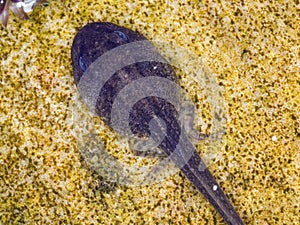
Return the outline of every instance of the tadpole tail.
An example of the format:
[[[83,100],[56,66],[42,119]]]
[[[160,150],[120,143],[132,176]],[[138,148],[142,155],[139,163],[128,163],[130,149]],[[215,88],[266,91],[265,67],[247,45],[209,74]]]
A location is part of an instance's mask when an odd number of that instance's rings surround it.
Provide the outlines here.
[[[185,175],[213,206],[217,211],[223,218],[225,222],[229,225],[245,225],[244,223],[218,184],[213,176],[209,171],[192,144],[185,135],[182,135],[179,145],[173,153],[176,155],[171,156],[172,159]]]

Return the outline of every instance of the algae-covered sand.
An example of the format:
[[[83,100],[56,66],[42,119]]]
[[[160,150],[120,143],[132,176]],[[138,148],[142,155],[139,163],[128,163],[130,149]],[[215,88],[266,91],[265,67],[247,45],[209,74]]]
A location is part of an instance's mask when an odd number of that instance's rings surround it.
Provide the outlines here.
[[[36,7],[27,21],[22,21],[11,15],[8,22],[8,27],[0,29],[0,218],[0,224],[224,224],[221,218],[205,199],[180,172],[159,183],[141,187],[126,187],[106,181],[85,166],[75,140],[72,106],[76,100],[77,91],[72,74],[70,51],[73,39],[78,29],[89,22],[98,21],[109,21],[141,33],[151,40],[171,41],[201,57],[205,65],[216,78],[218,85],[223,88],[223,96],[228,106],[226,131],[218,150],[218,157],[212,158],[209,168],[246,224],[298,224],[300,220],[300,179],[300,95],[299,14],[300,6],[298,1],[258,2],[246,1],[139,1],[124,3],[116,1],[87,1],[50,1],[50,5]],[[115,134],[107,128],[101,135],[107,149],[112,155],[129,154],[128,150],[121,151]],[[187,75],[183,80],[184,89],[190,89]],[[205,151],[199,143],[198,150],[201,155],[205,155]]]

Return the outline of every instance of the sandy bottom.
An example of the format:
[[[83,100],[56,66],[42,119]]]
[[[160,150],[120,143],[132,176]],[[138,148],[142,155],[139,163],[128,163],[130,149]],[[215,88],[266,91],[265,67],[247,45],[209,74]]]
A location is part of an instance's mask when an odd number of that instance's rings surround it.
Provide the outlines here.
[[[299,224],[300,196],[299,174],[300,168],[300,128],[299,7],[294,0],[283,3],[229,3],[214,1],[167,1],[136,1],[132,3],[123,3],[115,1],[73,1],[66,3],[51,0],[48,6],[35,8],[28,21],[22,21],[11,14],[7,29],[0,28],[0,224],[223,224],[222,219],[204,198],[181,173],[177,172],[158,183],[145,186],[124,186],[107,179],[87,166],[78,146],[78,137],[75,130],[74,107],[78,106],[77,90],[73,80],[70,51],[73,39],[78,29],[89,22],[98,21],[109,21],[141,33],[151,40],[170,42],[198,56],[202,66],[206,68],[216,87],[222,89],[222,98],[227,108],[224,112],[225,124],[225,133],[219,141],[209,140],[197,142],[197,148],[208,164],[210,169],[241,216],[246,224],[268,225],[273,224]],[[210,112],[209,92],[203,92],[208,86],[197,86],[194,75],[178,71],[181,83],[198,109],[194,128],[201,132],[211,133],[213,116]],[[155,163],[158,159],[145,159],[137,162],[128,148],[127,142],[103,125],[97,117],[94,121],[96,135],[100,137],[107,152],[121,161],[143,165]]]

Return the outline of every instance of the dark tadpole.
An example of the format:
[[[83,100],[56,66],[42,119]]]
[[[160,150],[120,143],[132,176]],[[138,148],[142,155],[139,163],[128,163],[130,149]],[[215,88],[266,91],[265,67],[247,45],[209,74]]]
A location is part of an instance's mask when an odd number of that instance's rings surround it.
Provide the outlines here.
[[[148,96],[135,102],[129,114],[129,126],[132,133],[139,137],[152,137],[159,136],[159,132],[153,134],[148,123],[155,121],[157,127],[164,128],[165,135],[158,146],[169,156],[185,175],[213,206],[219,213],[227,224],[234,225],[243,225],[243,222],[234,208],[212,175],[207,168],[194,147],[181,127],[178,118],[178,113],[173,105],[165,99],[158,96]],[[93,62],[106,53],[120,46],[140,41],[148,41],[143,35],[123,27],[118,26],[114,24],[105,22],[96,22],[85,25],[77,34],[72,45],[72,63],[75,83],[78,85],[83,76],[90,73],[85,73]],[[172,67],[167,63],[160,61],[144,61],[127,65],[116,71],[107,78],[105,82],[97,92],[95,103],[95,111],[109,127],[112,127],[112,110],[114,101],[124,88],[142,78],[146,78],[153,77],[166,79],[177,84],[178,79]],[[157,88],[149,83],[149,87],[145,88],[145,93],[146,91]],[[166,92],[172,93],[172,90],[168,90],[166,86]],[[159,55],[153,46],[153,52]],[[132,56],[130,54],[123,57],[127,58]],[[117,55],[116,58],[122,58],[122,55]],[[124,101],[130,100],[125,97]],[[107,67],[110,68],[109,61]]]

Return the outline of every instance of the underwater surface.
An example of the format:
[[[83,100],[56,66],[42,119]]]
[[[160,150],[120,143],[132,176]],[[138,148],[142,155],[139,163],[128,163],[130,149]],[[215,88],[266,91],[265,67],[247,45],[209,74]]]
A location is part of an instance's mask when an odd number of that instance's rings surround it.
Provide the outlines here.
[[[89,22],[105,21],[114,23],[140,33],[150,40],[171,43],[199,57],[202,65],[193,64],[196,68],[204,67],[208,77],[212,77],[217,88],[222,89],[222,98],[226,104],[224,132],[219,140],[208,139],[195,142],[197,150],[237,211],[246,224],[299,224],[300,196],[300,119],[299,2],[295,1],[262,2],[208,1],[138,1],[125,3],[120,1],[50,1],[47,5],[37,5],[32,12],[28,12],[29,19],[23,21],[10,11],[6,27],[0,27],[0,220],[1,224],[225,224],[217,212],[180,171],[169,165],[173,173],[160,181],[143,185],[124,185],[109,179],[103,174],[91,169],[83,157],[78,142],[77,121],[74,116],[78,112],[83,122],[81,131],[89,132],[89,123],[93,122],[96,134],[101,140],[101,146],[107,153],[128,165],[151,165],[161,161],[159,157],[136,157],[130,149],[127,140],[119,137],[98,118],[88,117],[88,110],[81,105],[73,76],[71,60],[71,48],[74,37],[80,28]],[[176,72],[182,87],[196,106],[194,130],[211,135],[213,127],[212,120],[217,116],[211,114],[209,95],[214,93],[205,91],[205,82],[197,86],[197,74],[185,72],[179,68]]]

